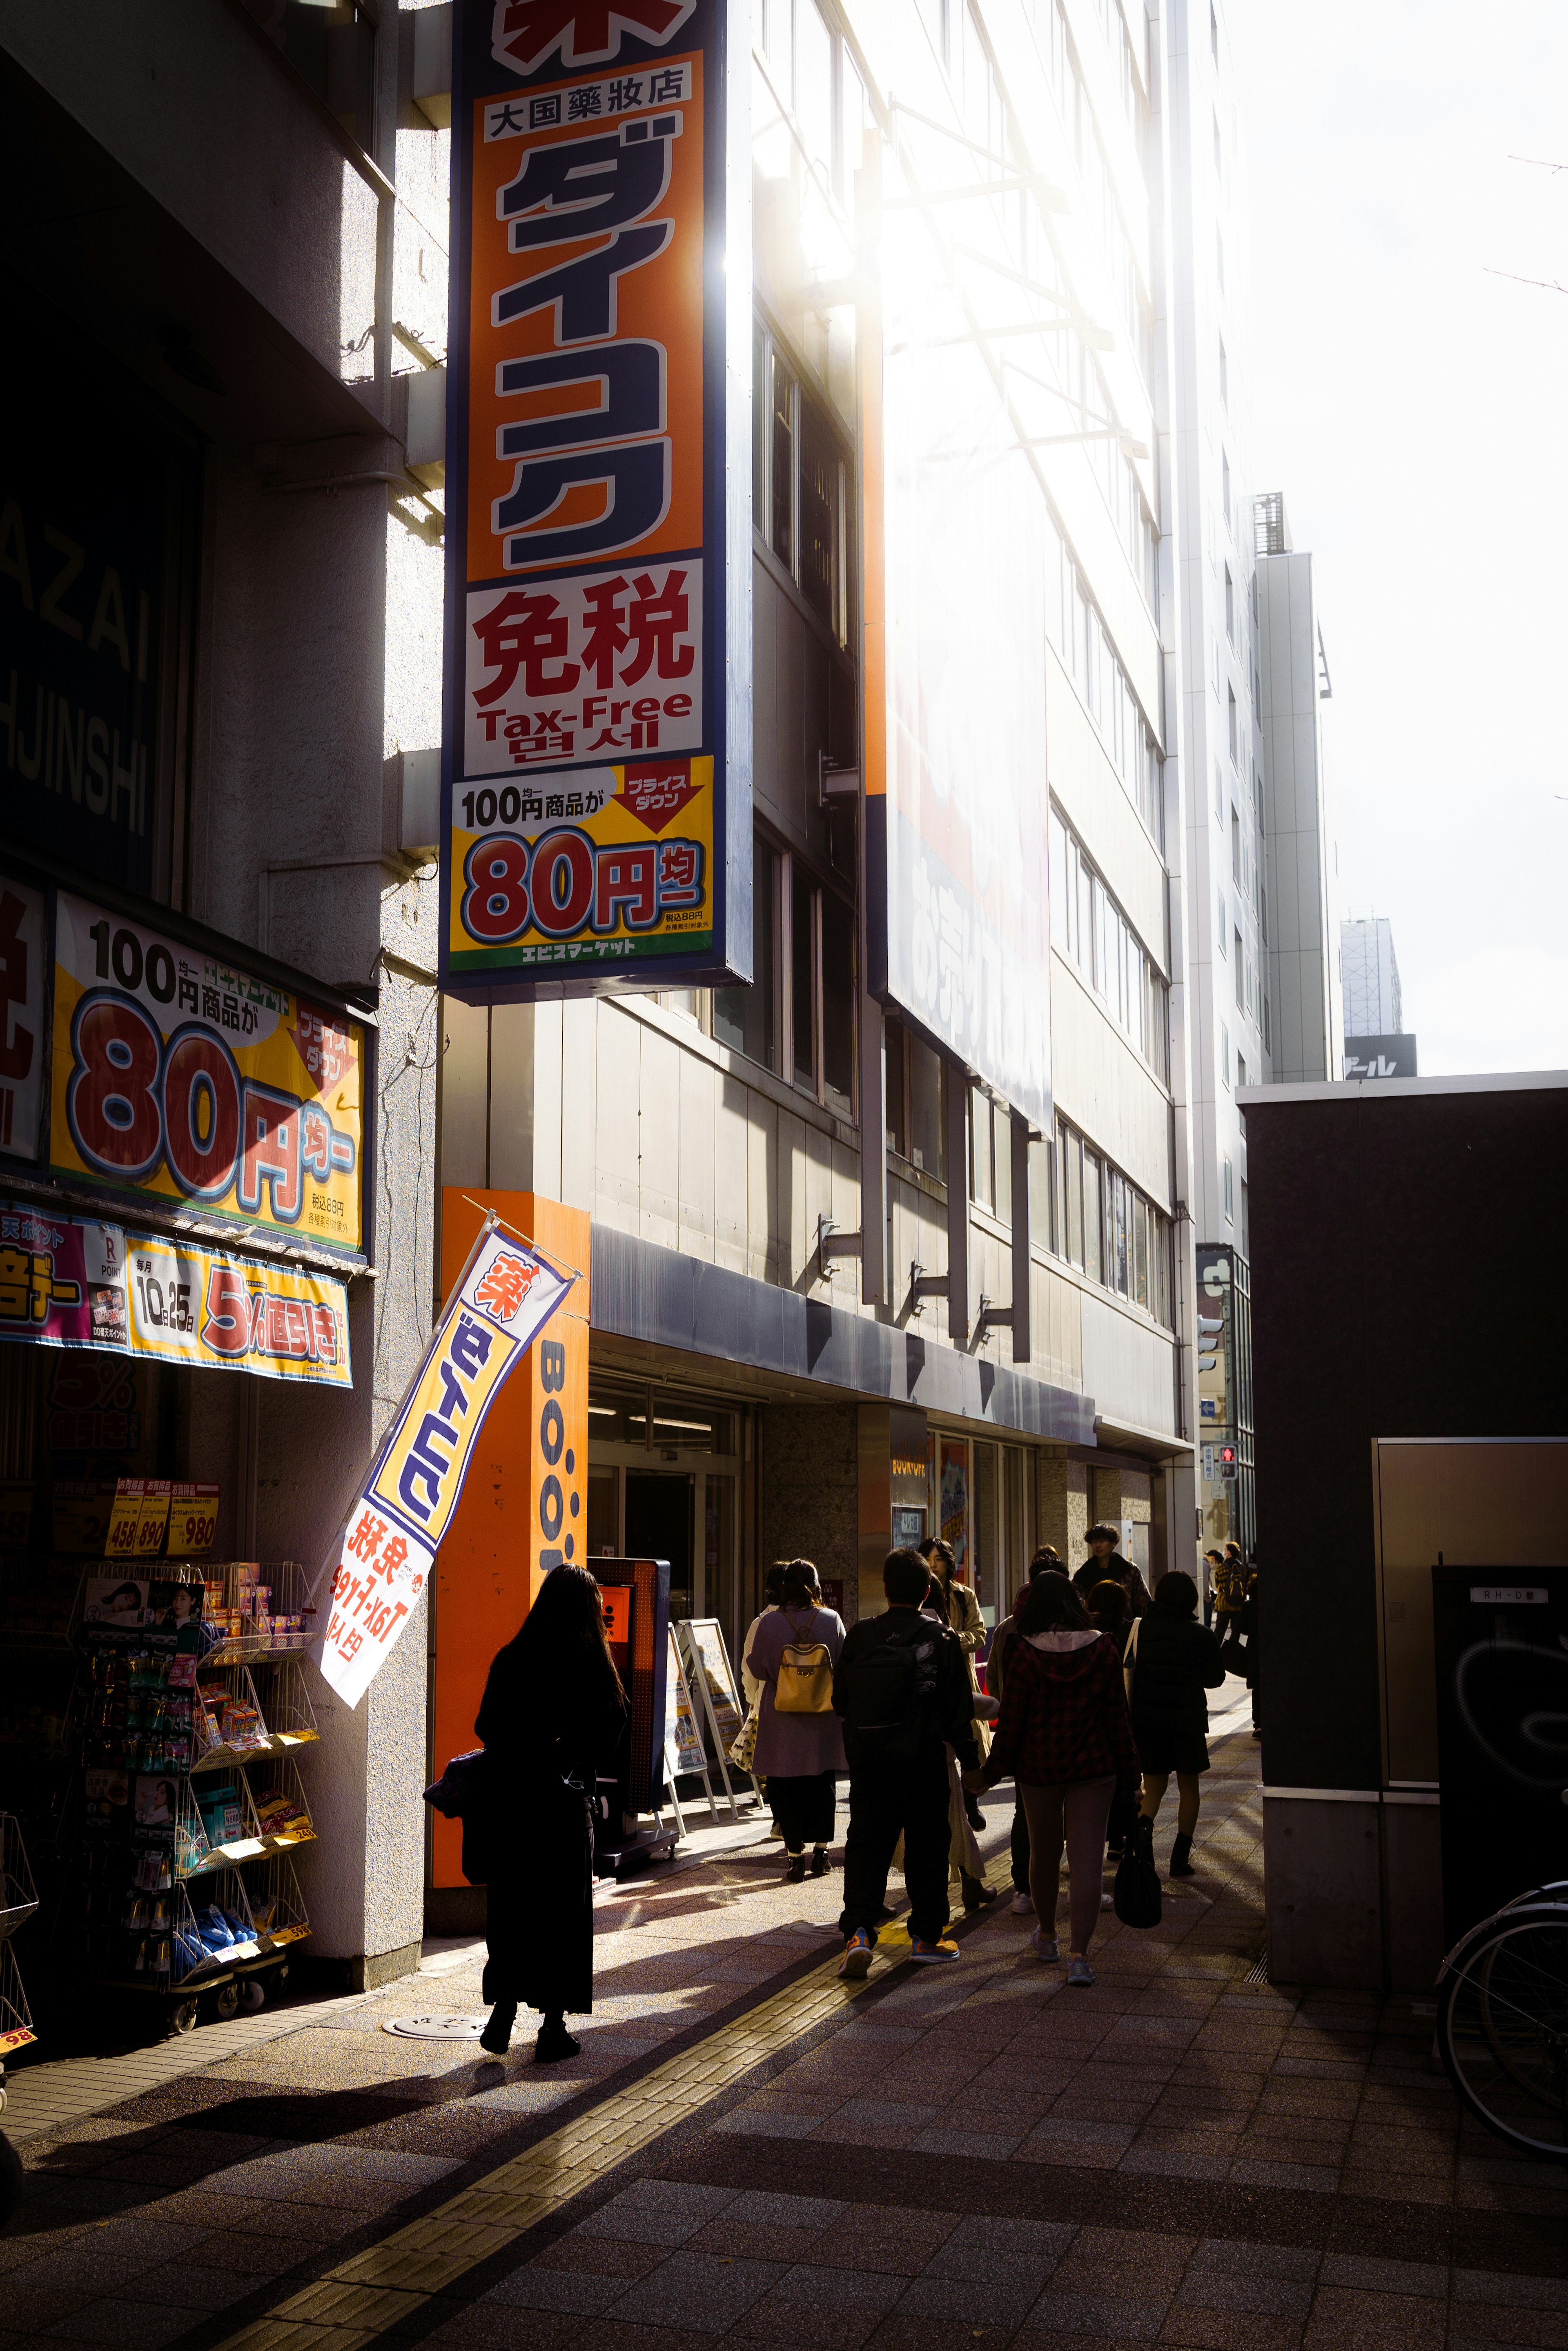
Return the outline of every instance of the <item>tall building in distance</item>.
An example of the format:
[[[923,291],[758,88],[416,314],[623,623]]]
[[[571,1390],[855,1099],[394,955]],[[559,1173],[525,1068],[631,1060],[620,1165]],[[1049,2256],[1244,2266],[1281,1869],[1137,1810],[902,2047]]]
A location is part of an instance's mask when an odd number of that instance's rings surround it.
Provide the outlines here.
[[[1418,1074],[1416,1039],[1405,1029],[1401,985],[1389,920],[1384,916],[1349,918],[1340,925],[1343,1018],[1343,1076],[1351,1081]]]
[[[1315,591],[1312,556],[1292,548],[1282,494],[1270,491],[1254,500],[1260,681],[1263,741],[1263,812],[1266,846],[1270,1081],[1289,1083],[1333,1081],[1340,1077],[1343,1046],[1339,983],[1340,931],[1336,908],[1337,855],[1325,766],[1322,705],[1333,694]]]
[[[1340,927],[1343,976],[1343,1025],[1345,1036],[1364,1037],[1404,1032],[1401,983],[1390,922],[1385,917],[1370,916],[1344,919]]]

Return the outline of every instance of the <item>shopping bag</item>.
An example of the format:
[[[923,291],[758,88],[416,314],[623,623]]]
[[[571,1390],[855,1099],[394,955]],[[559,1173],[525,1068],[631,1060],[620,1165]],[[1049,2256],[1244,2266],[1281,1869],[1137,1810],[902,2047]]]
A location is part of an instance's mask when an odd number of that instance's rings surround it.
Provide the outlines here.
[[[1159,1926],[1162,1917],[1161,1884],[1153,1855],[1153,1822],[1140,1814],[1128,1830],[1124,1855],[1114,1878],[1113,1897],[1115,1915],[1121,1922],[1139,1930]]]
[[[753,1705],[748,1709],[741,1727],[729,1750],[729,1760],[741,1770],[748,1772],[752,1771],[758,1722],[758,1708]]]

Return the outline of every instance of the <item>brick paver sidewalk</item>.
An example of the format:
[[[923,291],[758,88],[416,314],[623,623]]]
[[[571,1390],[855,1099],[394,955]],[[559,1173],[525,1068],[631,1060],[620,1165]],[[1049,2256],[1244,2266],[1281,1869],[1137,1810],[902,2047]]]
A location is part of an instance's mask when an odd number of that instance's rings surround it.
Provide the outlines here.
[[[37,2187],[16,2234],[0,2242],[0,2325],[19,2337],[143,2346],[269,2343],[345,2351],[370,2341],[622,2351],[774,2345],[821,2351],[1058,2351],[1066,2337],[1207,2351],[1436,2351],[1438,2344],[1568,2346],[1568,2174],[1521,2161],[1461,2120],[1429,2053],[1431,2021],[1420,2003],[1276,1988],[1250,1980],[1261,1945],[1260,1813],[1253,1742],[1217,1740],[1193,1886],[1168,1896],[1163,1927],[1141,1936],[1105,1921],[1092,1991],[1071,1991],[1029,1953],[1028,1925],[998,1904],[964,1931],[962,1961],[940,1971],[889,1964],[852,2003],[817,1987],[839,1881],[784,1888],[774,1847],[612,1897],[600,1961],[605,2004],[571,2079],[539,2075],[525,2053],[488,2068],[465,2049],[392,2043],[380,2021],[412,2005],[408,1986],[29,2147]],[[540,2221],[484,2183],[549,2172],[565,2126],[635,2109],[634,2152],[619,2163],[608,2125],[602,2171]],[[394,2273],[413,2292],[358,2304],[355,2325],[265,2317],[393,2232],[415,2250]],[[785,1979],[799,1974],[811,2029],[735,2066],[747,2006]],[[441,1995],[460,2007],[477,1991],[459,1969]]]

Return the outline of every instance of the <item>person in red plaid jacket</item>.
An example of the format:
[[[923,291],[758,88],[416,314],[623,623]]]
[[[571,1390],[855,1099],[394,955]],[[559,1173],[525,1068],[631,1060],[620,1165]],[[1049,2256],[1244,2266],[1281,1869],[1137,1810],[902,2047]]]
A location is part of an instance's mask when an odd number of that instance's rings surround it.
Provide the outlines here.
[[[1017,1615],[1019,1635],[1009,1648],[1000,1713],[988,1758],[965,1782],[979,1788],[1013,1776],[1029,1825],[1030,1892],[1038,1921],[1031,1938],[1039,1959],[1051,1964],[1061,1957],[1054,1928],[1063,1843],[1069,1858],[1071,1931],[1067,1982],[1081,1987],[1093,1983],[1087,1950],[1100,1911],[1107,1817],[1117,1782],[1138,1782],[1139,1764],[1128,1714],[1121,1658],[1116,1644],[1095,1628],[1082,1600],[1066,1576],[1047,1572],[1029,1587]]]

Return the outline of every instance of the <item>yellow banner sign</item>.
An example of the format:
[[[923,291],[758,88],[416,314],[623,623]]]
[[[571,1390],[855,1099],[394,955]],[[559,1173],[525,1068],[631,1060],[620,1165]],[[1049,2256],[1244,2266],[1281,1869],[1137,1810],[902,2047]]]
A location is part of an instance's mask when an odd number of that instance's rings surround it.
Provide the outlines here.
[[[364,1027],[206,953],[124,920],[62,891],[57,900],[54,975],[51,1156],[55,1172],[71,1179],[200,1207],[202,1214],[352,1255],[362,1249],[361,1158],[365,1047]]]

